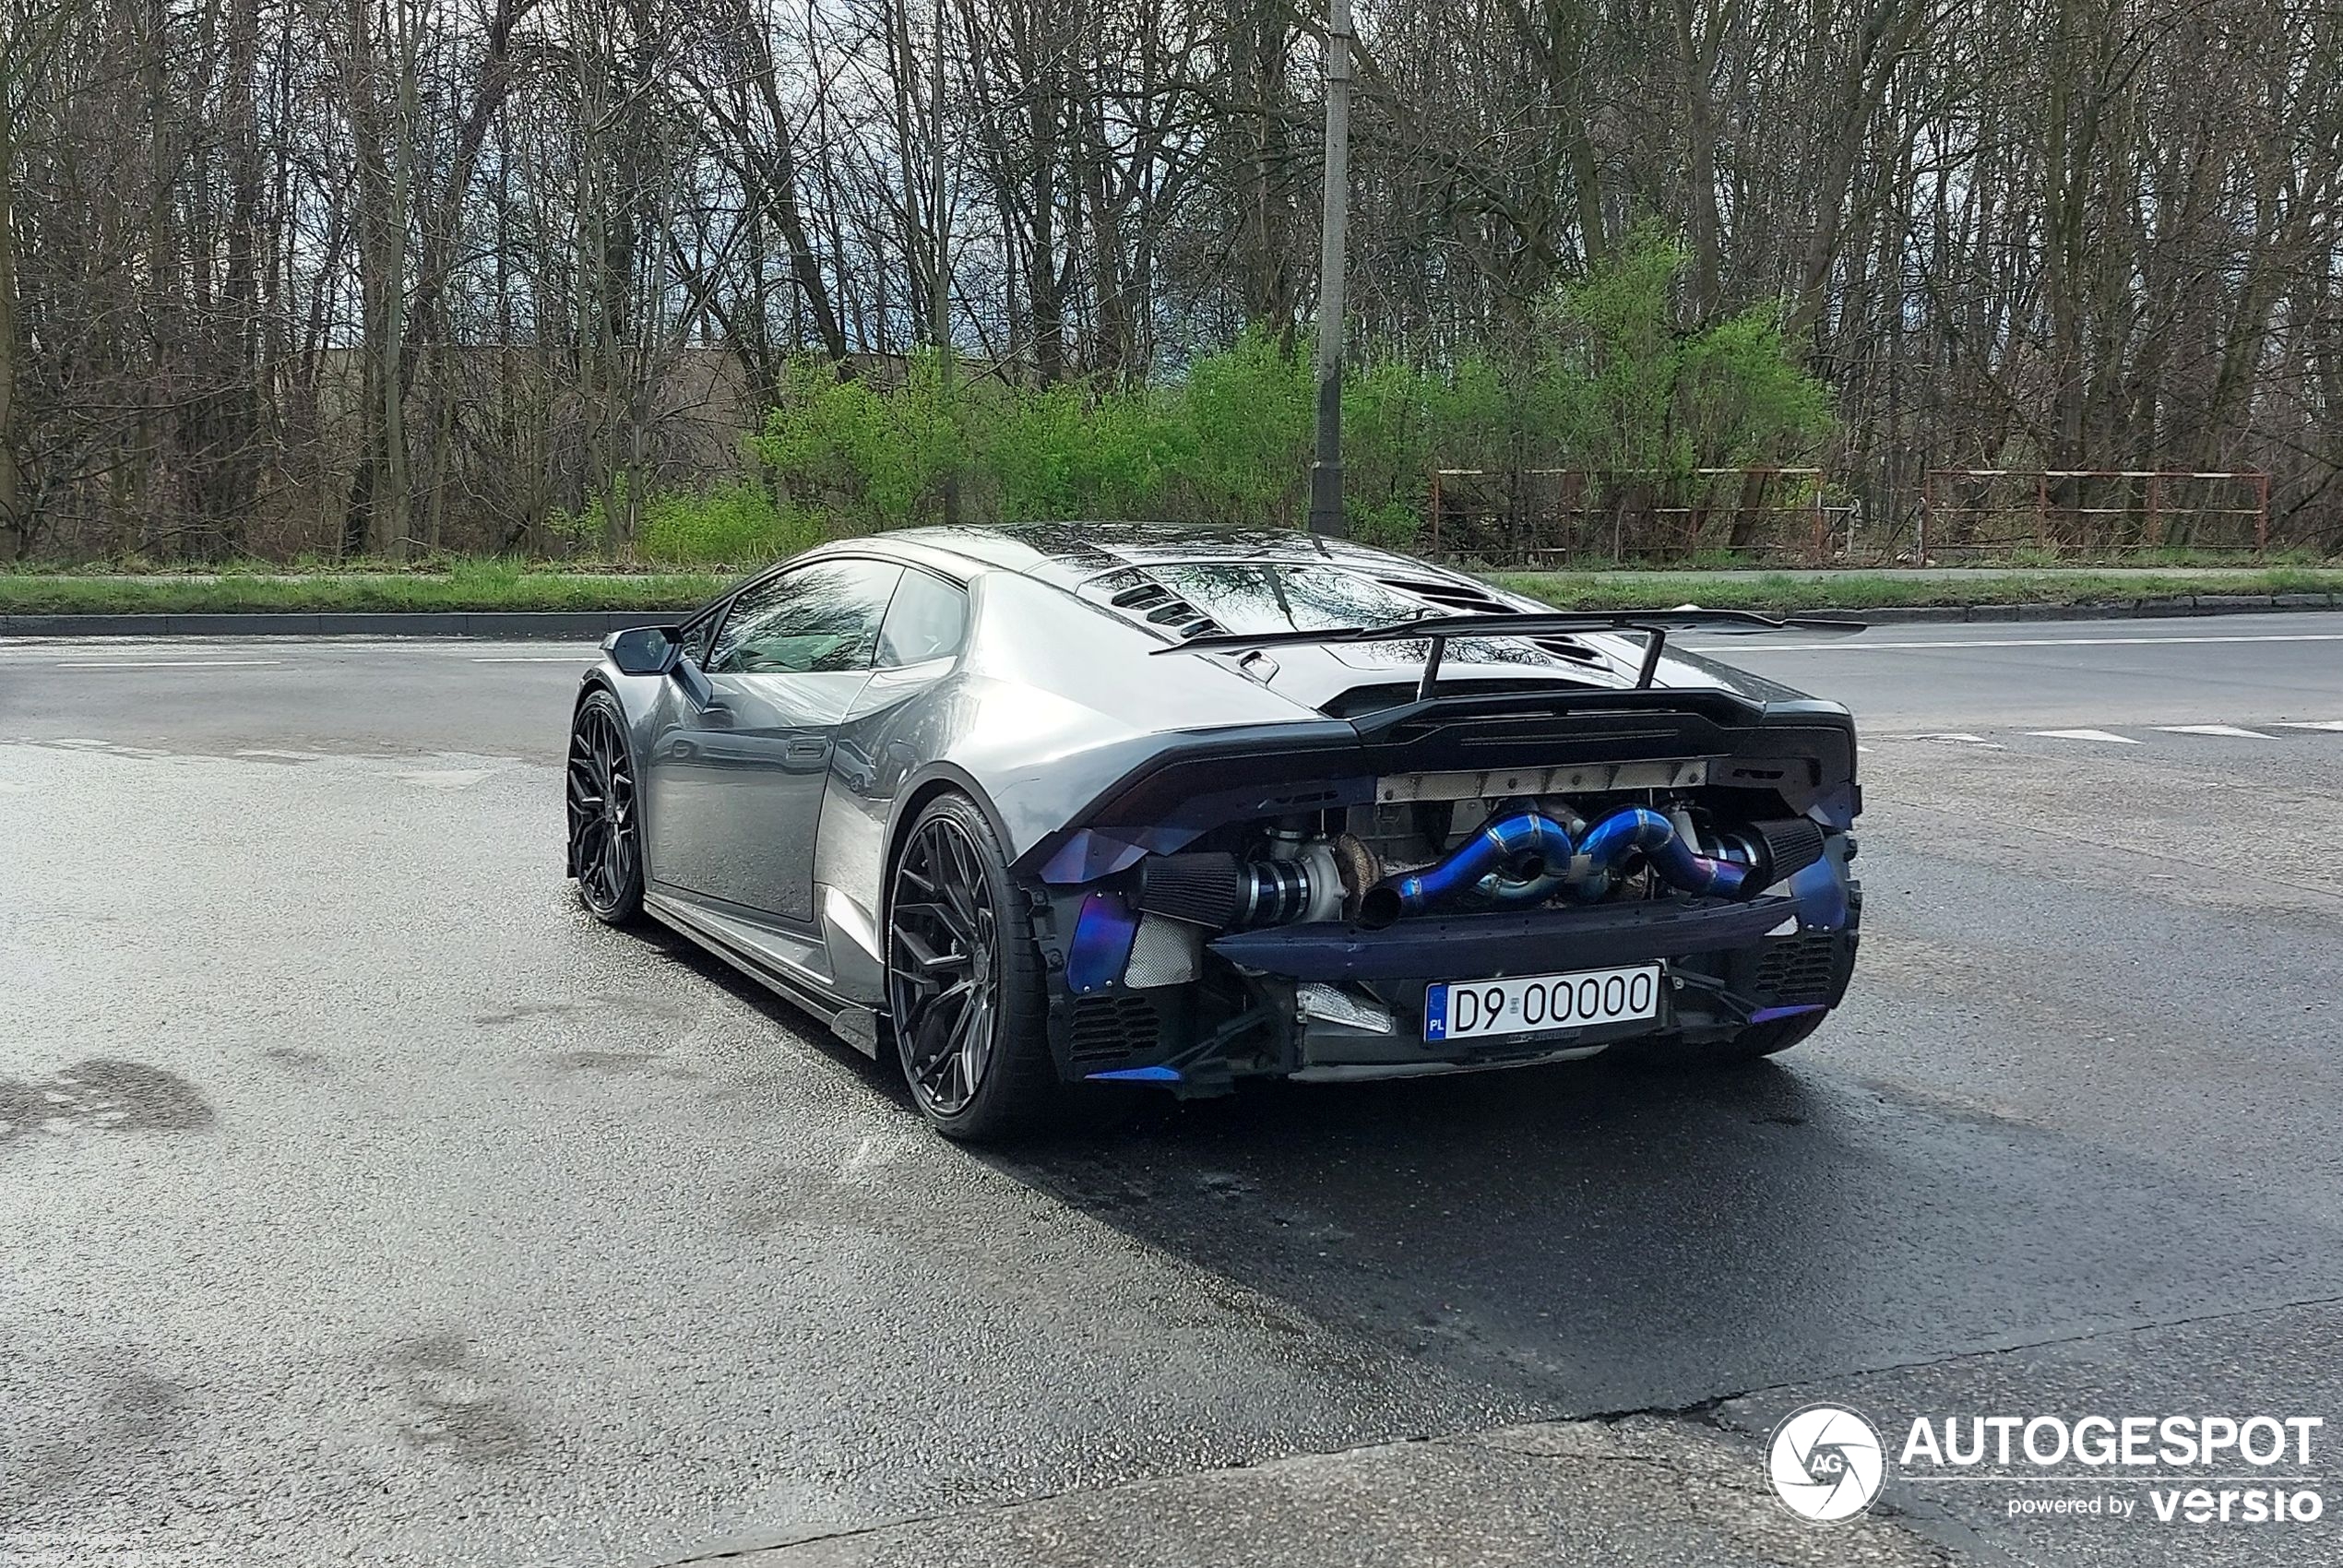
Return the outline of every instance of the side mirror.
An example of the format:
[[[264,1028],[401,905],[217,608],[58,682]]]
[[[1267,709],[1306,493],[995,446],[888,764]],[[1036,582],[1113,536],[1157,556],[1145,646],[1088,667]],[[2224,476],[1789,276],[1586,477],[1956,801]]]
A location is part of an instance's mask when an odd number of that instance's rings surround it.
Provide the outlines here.
[[[613,664],[624,673],[634,675],[664,675],[673,672],[684,655],[680,628],[670,626],[645,626],[625,629],[613,634],[603,645]]]

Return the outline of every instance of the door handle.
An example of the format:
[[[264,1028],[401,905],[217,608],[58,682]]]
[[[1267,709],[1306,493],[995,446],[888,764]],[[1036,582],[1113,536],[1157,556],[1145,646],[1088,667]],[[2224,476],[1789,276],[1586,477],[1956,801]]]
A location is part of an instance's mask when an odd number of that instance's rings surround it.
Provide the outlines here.
[[[787,759],[793,761],[816,761],[825,757],[828,750],[827,742],[818,739],[800,739],[790,742],[786,749]]]

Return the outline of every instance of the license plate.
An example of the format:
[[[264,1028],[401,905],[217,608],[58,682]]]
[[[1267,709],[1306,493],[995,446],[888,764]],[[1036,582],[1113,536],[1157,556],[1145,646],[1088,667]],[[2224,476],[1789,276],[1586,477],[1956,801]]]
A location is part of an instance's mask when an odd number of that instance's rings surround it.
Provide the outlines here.
[[[1661,967],[1653,965],[1481,981],[1435,982],[1427,988],[1424,1035],[1426,1041],[1444,1041],[1493,1035],[1555,1031],[1658,1017]]]

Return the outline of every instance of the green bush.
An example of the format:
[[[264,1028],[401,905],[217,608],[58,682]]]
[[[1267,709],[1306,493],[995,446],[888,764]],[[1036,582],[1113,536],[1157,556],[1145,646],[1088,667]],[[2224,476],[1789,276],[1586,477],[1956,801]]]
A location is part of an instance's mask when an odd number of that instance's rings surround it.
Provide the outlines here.
[[[824,531],[819,515],[778,504],[760,483],[743,482],[698,493],[674,492],[655,495],[646,503],[636,552],[643,561],[664,564],[713,564],[748,566],[800,552],[821,540]]]
[[[973,521],[1135,517],[1295,526],[1305,515],[1315,390],[1307,342],[1290,350],[1267,332],[1248,331],[1226,350],[1195,359],[1179,376],[1151,386],[1101,391],[1076,383],[1030,389],[987,376],[961,376],[947,394],[933,355],[915,359],[900,386],[837,378],[818,362],[798,366],[752,449],[788,501],[779,505],[753,488],[693,498],[692,511],[672,520],[654,503],[642,548],[660,560],[731,560],[741,544],[893,528],[937,517],[946,478],[957,479],[961,517]],[[1536,331],[1505,356],[1469,351],[1430,365],[1367,353],[1348,372],[1343,393],[1347,507],[1361,538],[1404,547],[1419,529],[1433,469],[1574,468],[1606,474],[1612,495],[1683,488],[1696,468],[1794,463],[1829,435],[1827,391],[1801,366],[1780,333],[1778,302],[1686,328],[1674,301],[1686,254],[1671,236],[1645,228],[1602,269],[1558,291],[1535,312]]]

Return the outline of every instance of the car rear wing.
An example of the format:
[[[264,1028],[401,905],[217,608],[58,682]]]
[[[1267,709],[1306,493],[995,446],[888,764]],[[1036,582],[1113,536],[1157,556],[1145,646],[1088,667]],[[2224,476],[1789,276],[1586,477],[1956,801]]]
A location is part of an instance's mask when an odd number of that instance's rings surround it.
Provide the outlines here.
[[[1252,651],[1284,646],[1424,640],[1430,644],[1418,691],[1418,701],[1434,695],[1447,641],[1458,637],[1542,637],[1589,632],[1641,633],[1646,640],[1635,685],[1647,689],[1654,679],[1669,628],[1696,628],[1735,635],[1789,630],[1849,634],[1866,630],[1866,623],[1840,617],[1806,616],[1769,617],[1750,611],[1686,608],[1629,612],[1573,612],[1435,615],[1380,627],[1345,627],[1254,633],[1207,633],[1157,649],[1154,653]]]

